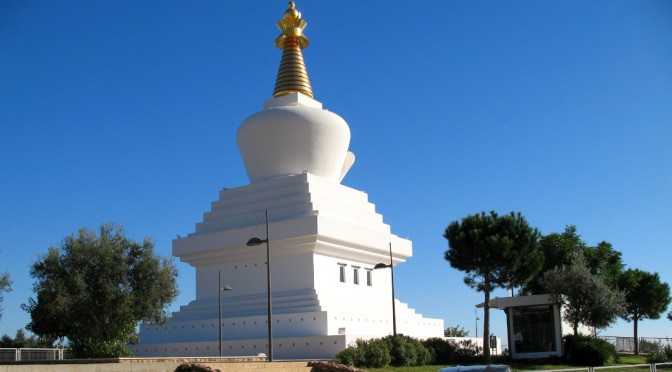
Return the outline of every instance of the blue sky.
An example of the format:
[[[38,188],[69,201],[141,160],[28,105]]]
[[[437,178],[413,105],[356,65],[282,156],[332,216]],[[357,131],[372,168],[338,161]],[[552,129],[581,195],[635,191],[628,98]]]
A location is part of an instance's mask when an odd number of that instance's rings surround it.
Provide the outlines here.
[[[613,244],[629,267],[659,273],[665,282],[672,282],[670,243],[672,197],[672,3],[668,1],[345,1],[298,1],[297,6],[309,24],[305,31],[312,44],[303,51],[316,99],[349,122],[356,163],[342,183],[367,193],[395,234],[414,240],[414,257],[395,268],[396,296],[426,316],[445,319],[446,326],[459,325],[474,333],[474,307],[484,296],[463,285],[463,275],[442,258],[448,244],[442,236],[447,223],[482,210],[519,211],[543,233],[559,232],[572,223],[589,245],[605,240]],[[160,254],[170,256],[172,238],[192,232],[221,189],[249,183],[234,139],[238,126],[271,96],[281,52],[272,45],[278,33],[275,24],[286,8],[286,2],[210,1],[80,1],[48,2],[0,1],[0,245],[0,272],[10,272],[14,290],[5,296],[0,334],[13,334],[30,320],[18,306],[32,295],[29,267],[40,255],[82,226],[95,227],[110,220],[125,226],[127,233],[137,239],[151,235]],[[194,270],[179,262],[181,295],[171,308],[176,309],[194,298]],[[662,320],[640,322],[640,336],[672,337],[672,321]],[[602,334],[630,336],[632,325],[620,321]],[[497,335],[505,335],[504,312],[493,311],[492,328]]]

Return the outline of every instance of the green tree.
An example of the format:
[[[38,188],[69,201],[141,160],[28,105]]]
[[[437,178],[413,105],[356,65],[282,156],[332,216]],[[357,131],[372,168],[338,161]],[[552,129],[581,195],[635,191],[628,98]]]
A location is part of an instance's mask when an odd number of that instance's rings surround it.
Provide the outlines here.
[[[17,345],[21,345],[20,346],[16,346],[17,348],[20,347],[26,347],[27,339],[25,335],[25,333],[22,329],[18,329],[15,336],[14,341]]]
[[[1,305],[4,299],[4,293],[6,293],[11,291],[11,282],[10,277],[8,273],[5,273],[0,276],[0,304]],[[2,318],[2,314],[3,308],[0,306],[0,319]]]
[[[625,291],[626,309],[626,313],[621,317],[629,322],[633,322],[635,345],[634,353],[639,355],[638,330],[638,321],[646,319],[659,319],[661,315],[665,312],[671,301],[669,285],[661,281],[657,273],[651,273],[635,269],[630,269],[623,272],[618,283],[620,288]]]
[[[1,337],[0,338],[0,348],[14,348],[14,341],[11,337],[6,334],[5,334]]]
[[[574,257],[578,254],[582,254],[586,258],[586,263],[592,274],[601,277],[604,283],[613,288],[617,288],[617,281],[624,267],[620,252],[613,249],[612,245],[604,240],[593,247],[588,246],[577,232],[576,225],[567,225],[563,233],[553,233],[541,236],[539,243],[541,249],[544,254],[544,263],[541,271],[521,289],[520,294],[540,294],[545,293],[542,283],[545,273],[558,267],[571,266]]]
[[[76,357],[110,357],[129,356],[130,352],[125,345],[133,336],[136,326],[141,321],[161,323],[166,317],[166,308],[178,294],[176,283],[177,272],[171,260],[154,255],[152,240],[146,238],[139,244],[124,235],[121,227],[110,223],[101,225],[98,233],[82,227],[78,232],[65,238],[59,247],[51,247],[47,254],[40,256],[29,272],[36,281],[33,286],[37,299],[32,298],[21,307],[32,315],[27,329],[39,336],[50,338],[68,339]]]
[[[551,233],[540,237],[539,242],[540,250],[543,252],[544,260],[542,268],[537,275],[522,287],[520,293],[528,295],[533,294],[543,294],[545,291],[541,283],[543,279],[544,273],[557,267],[567,266],[571,265],[574,256],[586,250],[587,245],[578,234],[576,226],[572,225],[567,225],[563,233]]]
[[[454,327],[447,327],[444,331],[444,337],[468,337],[468,331],[463,328],[465,327],[460,327],[458,323],[458,325]]]
[[[601,277],[605,284],[606,284],[612,288],[618,288],[618,281],[623,271],[624,265],[622,261],[622,256],[621,252],[614,250],[612,245],[606,241],[602,241],[594,247],[586,247],[583,251],[588,266],[593,274]]]
[[[51,339],[38,338],[34,335],[30,335],[29,337],[26,337],[25,333],[22,329],[18,329],[14,338],[13,339],[9,336],[5,334],[0,339],[0,348],[48,348],[52,347],[55,340]]]
[[[605,328],[624,312],[625,302],[623,293],[611,288],[599,277],[591,273],[590,269],[587,265],[585,257],[581,254],[577,254],[570,266],[557,267],[544,273],[544,277],[541,284],[546,292],[552,294],[556,301],[564,305],[564,319],[572,325],[574,336],[578,335],[578,327],[580,323],[591,327],[600,328]]]
[[[486,363],[490,363],[489,326],[490,292],[496,288],[506,288],[524,284],[538,273],[543,263],[543,254],[538,248],[539,231],[530,226],[521,214],[512,212],[508,215],[500,216],[493,211],[488,214],[484,212],[465,217],[460,221],[452,221],[445,230],[444,237],[448,240],[449,248],[443,255],[452,267],[465,272],[464,283],[484,293],[484,316],[483,347]]]

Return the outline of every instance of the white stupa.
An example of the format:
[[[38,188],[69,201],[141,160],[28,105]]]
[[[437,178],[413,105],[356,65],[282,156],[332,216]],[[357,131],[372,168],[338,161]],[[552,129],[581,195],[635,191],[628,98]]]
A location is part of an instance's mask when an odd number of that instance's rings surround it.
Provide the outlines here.
[[[269,253],[272,302],[272,355],[277,359],[331,358],[358,338],[382,337],[393,333],[391,269],[373,270],[378,263],[398,265],[412,255],[412,242],[393,234],[363,192],[343,186],[340,182],[354,162],[354,155],[348,151],[351,130],[341,117],[322,108],[322,104],[314,99],[301,51],[309,43],[303,33],[306,23],[291,2],[278,26],[283,32],[274,42],[283,52],[273,98],[264,103],[264,109],[245,120],[238,129],[237,139],[251,185],[220,191],[219,198],[188,237],[173,241],[173,254],[196,268],[196,299],[173,314],[168,324],[160,326],[142,325],[139,344],[132,347],[136,356],[219,356],[219,298],[222,298],[221,316],[222,354],[226,356],[269,354],[267,257]],[[443,320],[425,318],[395,298],[396,333],[422,338],[443,336]],[[263,243],[254,247],[247,244],[254,236]],[[230,286],[232,291],[220,292],[223,286]]]

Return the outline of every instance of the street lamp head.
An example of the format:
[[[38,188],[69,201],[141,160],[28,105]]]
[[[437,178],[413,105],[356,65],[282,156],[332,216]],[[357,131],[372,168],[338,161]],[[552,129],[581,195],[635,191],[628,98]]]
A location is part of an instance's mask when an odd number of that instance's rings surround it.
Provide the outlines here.
[[[388,265],[383,263],[379,263],[374,266],[374,269],[379,269],[388,268],[392,266],[390,265]]]
[[[226,286],[221,287],[221,291],[230,291],[234,289],[230,286],[228,285],[224,285]]]
[[[256,237],[252,238],[245,244],[248,246],[254,246],[261,245],[262,243],[266,243],[269,241],[266,239],[262,240]]]

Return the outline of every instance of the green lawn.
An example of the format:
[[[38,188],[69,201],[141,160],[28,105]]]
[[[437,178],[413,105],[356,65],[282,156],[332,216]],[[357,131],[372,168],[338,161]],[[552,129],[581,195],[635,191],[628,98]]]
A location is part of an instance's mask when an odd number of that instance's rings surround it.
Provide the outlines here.
[[[532,370],[545,370],[568,369],[583,368],[580,366],[558,364],[533,364],[521,362],[510,362],[510,364],[514,370],[523,370],[527,371]],[[435,372],[439,369],[447,366],[432,365],[434,366],[404,367],[394,367],[376,368],[368,369],[368,371],[373,372]],[[621,365],[646,364],[645,357],[633,355],[621,355],[619,361],[613,364],[614,366]],[[621,369],[609,369],[608,372],[616,372]]]
[[[646,359],[644,356],[640,355],[622,355],[621,354],[620,359],[616,365],[620,365],[627,364],[625,365],[640,364],[647,364]]]

